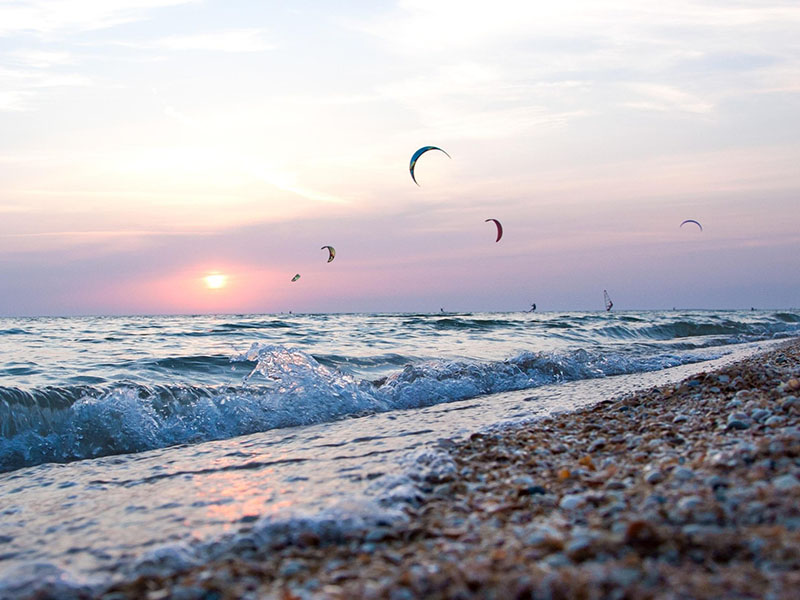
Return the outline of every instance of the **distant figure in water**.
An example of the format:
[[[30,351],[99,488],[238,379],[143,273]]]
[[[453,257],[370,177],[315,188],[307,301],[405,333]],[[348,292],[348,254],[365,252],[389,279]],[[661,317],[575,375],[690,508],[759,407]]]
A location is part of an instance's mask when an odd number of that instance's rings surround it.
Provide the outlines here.
[[[527,312],[534,312],[536,309],[536,303],[534,303],[531,305],[531,309]]]
[[[443,313],[444,313],[444,311],[443,306],[441,309],[440,307],[440,312]]]

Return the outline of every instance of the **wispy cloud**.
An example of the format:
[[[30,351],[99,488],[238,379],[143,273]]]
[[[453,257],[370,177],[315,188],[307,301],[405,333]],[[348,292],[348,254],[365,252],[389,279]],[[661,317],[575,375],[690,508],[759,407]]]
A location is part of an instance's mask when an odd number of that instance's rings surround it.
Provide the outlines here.
[[[22,111],[26,110],[28,105],[26,101],[28,96],[24,91],[18,90],[14,90],[10,91],[0,91],[0,111],[12,112],[17,111]]]
[[[0,111],[23,111],[31,109],[35,104],[35,100],[38,93],[47,88],[86,86],[91,85],[91,79],[85,75],[75,72],[61,72],[44,69],[5,69],[0,66],[0,88],[4,88],[0,93]]]
[[[644,83],[632,83],[627,86],[634,95],[639,96],[639,99],[630,100],[622,104],[629,107],[648,110],[667,111],[678,111],[703,114],[712,112],[714,105],[684,91],[668,85]]]
[[[273,49],[275,46],[264,39],[265,31],[261,29],[239,29],[225,31],[201,33],[186,35],[171,36],[152,41],[139,44],[131,44],[145,47],[184,51],[212,51],[238,53],[259,52]]]
[[[26,2],[3,2],[0,6],[0,37],[18,34],[47,34],[60,33],[65,34],[102,29],[147,18],[149,10],[160,8],[197,2],[199,0],[72,0],[68,2],[61,0],[30,0]]]

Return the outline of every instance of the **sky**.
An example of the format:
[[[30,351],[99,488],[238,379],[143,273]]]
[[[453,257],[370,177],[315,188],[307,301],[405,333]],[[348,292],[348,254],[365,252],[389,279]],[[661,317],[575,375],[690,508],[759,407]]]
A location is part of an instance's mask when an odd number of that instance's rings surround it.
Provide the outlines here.
[[[209,313],[463,311],[552,310],[601,310],[606,288],[619,309],[799,307],[800,298],[800,2],[760,0],[526,0],[278,1],[164,0],[0,0],[0,316]],[[436,145],[449,153],[427,152],[417,162],[415,186],[408,163],[417,147]],[[491,217],[503,222],[504,237],[496,243]],[[336,259],[328,264],[324,244],[336,247]],[[704,227],[681,226],[684,219],[697,219]]]

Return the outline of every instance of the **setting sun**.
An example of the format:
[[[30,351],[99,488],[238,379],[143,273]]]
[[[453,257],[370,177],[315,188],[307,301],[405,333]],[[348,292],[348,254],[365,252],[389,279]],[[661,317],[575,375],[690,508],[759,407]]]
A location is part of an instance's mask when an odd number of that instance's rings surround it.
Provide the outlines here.
[[[226,285],[227,277],[226,275],[218,274],[211,274],[204,277],[205,285],[210,289],[218,289],[223,287]]]

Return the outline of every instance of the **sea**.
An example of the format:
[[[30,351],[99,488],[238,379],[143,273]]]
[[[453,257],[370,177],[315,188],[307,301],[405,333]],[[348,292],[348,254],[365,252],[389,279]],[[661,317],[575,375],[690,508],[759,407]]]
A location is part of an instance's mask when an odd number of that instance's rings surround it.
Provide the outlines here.
[[[0,318],[0,597],[21,596],[43,582],[67,587],[97,585],[158,569],[178,569],[223,553],[274,542],[275,535],[290,540],[294,526],[330,528],[379,526],[403,517],[400,507],[421,500],[429,473],[453,468],[446,447],[466,436],[563,413],[642,388],[670,383],[751,355],[800,333],[800,310],[674,311],[354,314],[298,314],[31,318]]]

